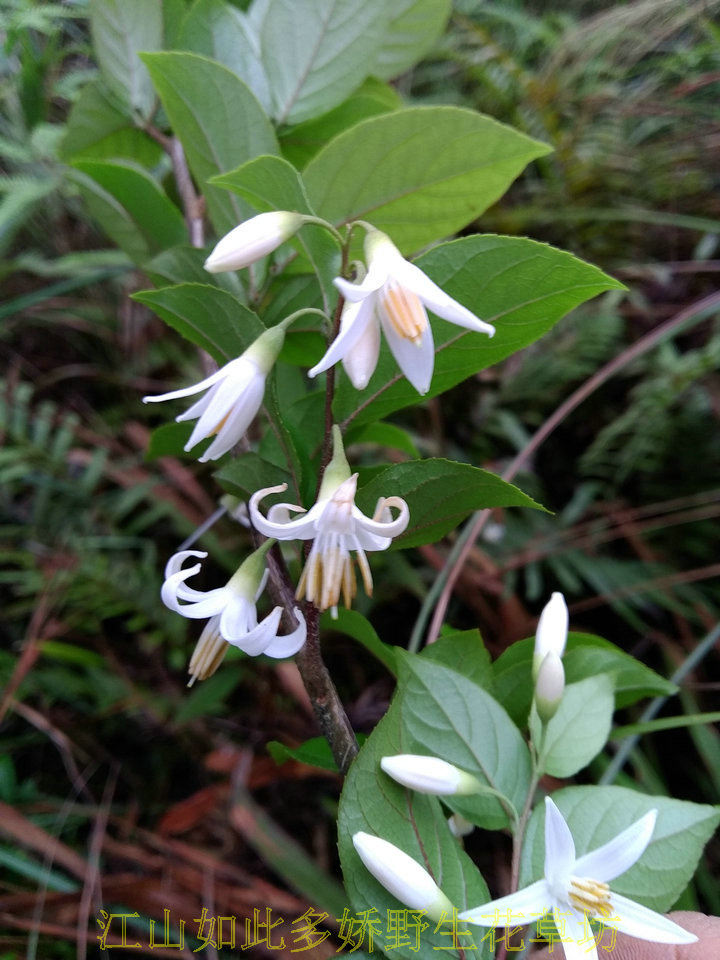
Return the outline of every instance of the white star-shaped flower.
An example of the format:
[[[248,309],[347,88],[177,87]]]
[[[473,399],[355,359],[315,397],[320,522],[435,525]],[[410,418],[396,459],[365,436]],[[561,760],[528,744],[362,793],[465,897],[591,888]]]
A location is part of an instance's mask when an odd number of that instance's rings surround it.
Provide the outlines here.
[[[658,811],[651,811],[601,847],[577,858],[572,834],[560,811],[550,798],[546,798],[544,878],[517,892],[459,913],[459,919],[480,926],[506,926],[531,923],[547,912],[552,912],[559,930],[563,931],[562,945],[567,960],[597,960],[597,950],[589,933],[588,919],[593,918],[626,934],[648,941],[685,944],[695,942],[698,938],[663,916],[625,897],[610,891],[608,883],[631,867],[642,855],[651,839]]]
[[[181,551],[172,556],[166,565],[165,580],[161,592],[163,602],[170,609],[188,618],[209,619],[189,666],[193,680],[197,677],[203,679],[213,673],[225,653],[225,644],[236,646],[251,656],[263,654],[275,658],[289,657],[301,648],[306,638],[306,626],[304,618],[297,607],[294,612],[299,624],[289,635],[278,636],[283,607],[277,606],[262,620],[258,622],[256,603],[267,581],[267,572],[264,568],[265,544],[261,549],[250,556],[225,586],[208,591],[199,591],[187,586],[186,581],[200,571],[200,563],[188,568],[183,568],[184,561],[189,557],[205,558],[207,553],[191,550]]]
[[[358,389],[364,388],[375,370],[379,354],[381,329],[395,358],[403,373],[421,395],[428,392],[434,368],[434,345],[426,307],[442,318],[467,329],[493,336],[496,328],[476,317],[472,312],[450,297],[421,270],[403,258],[400,252],[387,235],[378,230],[370,229],[364,243],[369,272],[361,283],[354,284],[337,277],[334,282],[347,302],[342,313],[340,332],[319,363],[308,372],[312,378],[341,360],[354,386]]]

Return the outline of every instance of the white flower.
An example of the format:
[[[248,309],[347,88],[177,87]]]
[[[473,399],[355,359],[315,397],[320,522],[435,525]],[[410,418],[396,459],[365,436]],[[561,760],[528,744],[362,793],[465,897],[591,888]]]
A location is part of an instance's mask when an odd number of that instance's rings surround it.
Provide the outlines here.
[[[312,378],[342,360],[354,386],[360,389],[367,384],[377,365],[381,328],[397,362],[406,377],[421,394],[428,393],[434,366],[434,345],[426,307],[444,319],[473,331],[494,335],[495,328],[476,317],[473,313],[446,294],[417,267],[405,260],[387,235],[373,228],[367,232],[365,243],[368,272],[362,283],[354,284],[337,277],[334,282],[348,303],[343,312],[340,331],[322,359],[309,373]]]
[[[203,462],[220,458],[240,440],[257,414],[263,402],[266,379],[283,345],[285,333],[284,322],[264,332],[240,357],[229,362],[213,374],[193,386],[169,392],[162,395],[144,397],[143,402],[159,402],[193,395],[207,390],[206,395],[177,417],[177,421],[198,420],[184,449],[188,451],[204,439],[216,435],[215,439],[199,459]]]
[[[568,826],[554,802],[546,797],[544,878],[517,892],[460,913],[459,919],[480,926],[507,926],[528,924],[548,911],[553,911],[556,924],[562,933],[562,943],[566,960],[597,960],[597,950],[589,936],[588,918],[596,918],[603,924],[640,939],[663,943],[693,943],[696,937],[665,917],[610,890],[607,883],[623,873],[641,857],[651,839],[658,811],[651,811],[598,849],[576,859],[574,842]]]
[[[358,474],[350,476],[339,429],[336,425],[333,429],[334,443],[333,456],[325,471],[317,501],[307,512],[301,506],[284,503],[272,505],[266,518],[259,510],[259,503],[266,495],[287,490],[287,484],[257,490],[249,500],[249,514],[253,526],[266,536],[282,540],[314,540],[295,594],[299,599],[304,596],[321,610],[331,608],[335,616],[341,595],[346,606],[350,606],[356,593],[356,579],[350,551],[355,551],[366,592],[372,596],[372,578],[365,551],[387,550],[393,538],[404,532],[410,519],[406,502],[397,496],[379,499],[372,519],[363,514],[354,503]],[[290,511],[305,515],[291,520]],[[398,515],[393,519],[390,508],[398,509]]]
[[[568,629],[568,610],[562,593],[554,592],[542,611],[537,626],[535,640],[533,664],[533,678],[536,679],[541,665],[547,654],[552,651],[561,658],[566,648]]]
[[[469,795],[484,789],[476,778],[455,766],[439,758],[419,755],[403,754],[381,758],[380,765],[382,770],[399,783],[413,790],[434,795]]]
[[[539,669],[535,685],[534,700],[537,711],[541,720],[546,723],[555,715],[562,699],[565,685],[565,678],[564,669],[561,658],[553,651],[549,651],[545,656]]]
[[[274,211],[260,214],[244,222],[232,230],[219,241],[205,262],[204,267],[208,272],[215,273],[238,270],[249,265],[273,251],[294,234],[302,225],[305,219],[302,214],[284,211]]]
[[[188,568],[183,568],[184,561],[189,557],[205,558],[207,553],[191,550],[181,551],[170,557],[165,570],[165,580],[161,592],[162,600],[168,608],[188,618],[209,619],[191,662],[192,678],[209,676],[216,668],[222,658],[220,639],[241,649],[250,656],[262,654],[275,658],[288,657],[299,651],[306,639],[306,623],[299,609],[293,609],[299,625],[292,633],[282,636],[277,635],[283,610],[279,605],[258,624],[256,602],[266,583],[267,573],[264,567],[264,555],[273,542],[268,542],[245,561],[225,586],[205,592],[187,586],[186,581],[200,570],[200,563]]]
[[[353,835],[353,843],[364,865],[380,884],[402,903],[413,910],[425,912],[430,919],[438,921],[444,916],[453,915],[453,905],[440,889],[427,871],[401,849],[389,842],[364,832],[358,832]]]

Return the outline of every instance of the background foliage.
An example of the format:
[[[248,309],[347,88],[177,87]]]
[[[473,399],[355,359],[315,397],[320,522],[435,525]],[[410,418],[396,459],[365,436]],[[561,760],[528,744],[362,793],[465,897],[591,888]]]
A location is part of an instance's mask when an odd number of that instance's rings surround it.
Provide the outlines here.
[[[157,414],[140,407],[139,397],[197,377],[197,353],[153,318],[149,303],[188,324],[157,291],[129,299],[150,284],[197,283],[198,306],[222,323],[224,300],[241,294],[230,275],[210,277],[188,241],[164,126],[193,125],[187,160],[197,182],[220,176],[208,194],[208,217],[219,234],[257,208],[269,175],[295,198],[298,188],[283,157],[305,171],[309,202],[339,221],[366,209],[395,236],[400,219],[387,172],[368,178],[388,113],[407,103],[405,136],[434,137],[450,175],[462,147],[449,145],[442,118],[467,118],[466,137],[492,137],[493,123],[479,128],[468,106],[518,128],[521,157],[511,175],[536,159],[500,202],[488,170],[466,172],[483,237],[460,241],[470,253],[487,252],[494,238],[517,235],[518,262],[548,241],[592,260],[629,287],[579,308],[542,340],[464,382],[423,411],[402,409],[402,383],[354,422],[357,457],[371,441],[385,444],[391,458],[446,457],[502,472],[562,402],[614,358],[617,365],[524,464],[517,482],[555,514],[497,508],[456,585],[447,620],[456,628],[480,628],[502,683],[513,684],[513,659],[550,590],[564,590],[575,628],[602,635],[667,677],[718,619],[716,520],[720,512],[716,255],[720,219],[714,162],[720,41],[712,3],[646,2],[607,5],[462,2],[433,2],[397,3],[397,30],[385,21],[387,3],[357,3],[363,40],[343,45],[342,24],[330,21],[308,72],[306,34],[315,37],[322,4],[309,2],[292,45],[277,27],[293,4],[240,4],[105,0],[59,4],[4,0],[0,89],[0,263],[4,291],[1,483],[4,611],[0,858],[6,869],[0,900],[6,957],[94,955],[100,903],[140,913],[139,938],[147,943],[148,918],[200,916],[202,906],[240,917],[268,905],[289,921],[311,905],[340,917],[345,900],[338,886],[334,828],[338,777],[291,759],[278,767],[264,748],[272,739],[293,747],[317,734],[302,691],[289,665],[252,664],[230,654],[218,675],[187,692],[183,672],[195,636],[157,600],[164,560],[216,507],[221,491],[205,469],[174,457],[179,434],[154,433],[152,461],[144,456]],[[369,732],[385,711],[394,685],[379,638],[403,648],[453,538],[376,559],[376,598],[359,602],[376,635],[347,615],[325,633],[325,651],[356,729]],[[616,784],[686,800],[713,802],[720,787],[720,746],[715,728],[693,719],[711,708],[718,653],[696,665],[665,713],[679,720],[671,729],[644,735]],[[678,903],[719,913],[716,848],[712,848]],[[445,196],[441,204],[419,199],[415,226],[395,237],[407,253],[427,242],[419,225],[429,213],[447,234],[461,226]],[[218,564],[231,569],[246,540],[241,527],[225,516],[203,539]],[[357,190],[340,209],[323,209],[324,183],[353,161]],[[286,314],[308,278],[300,270],[286,282],[266,285],[267,309]],[[501,834],[467,848],[491,874],[508,855]],[[461,297],[464,275],[445,276],[442,251],[430,251],[421,262]],[[625,690],[668,694],[649,674],[626,678]],[[197,80],[188,101],[177,96],[178,78],[188,69]],[[610,747],[591,762],[592,777],[612,771]],[[641,718],[634,695],[625,695],[621,723]],[[266,54],[280,46],[282,70],[265,71]],[[296,260],[322,253],[312,232]],[[664,322],[670,325],[653,349],[638,349]],[[387,431],[374,433],[377,417],[392,413]]]

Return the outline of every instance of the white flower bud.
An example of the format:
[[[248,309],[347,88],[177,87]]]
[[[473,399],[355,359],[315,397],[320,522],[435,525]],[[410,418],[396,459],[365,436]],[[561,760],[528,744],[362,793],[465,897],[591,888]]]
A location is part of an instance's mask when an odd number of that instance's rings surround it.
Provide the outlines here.
[[[285,211],[273,211],[260,214],[244,222],[232,230],[219,241],[205,262],[204,267],[210,274],[242,269],[272,252],[295,233],[302,225],[305,219],[302,214]]]
[[[554,716],[562,699],[565,685],[565,675],[561,658],[554,652],[550,651],[545,656],[538,672],[534,695],[536,708],[541,720],[546,723]]]
[[[547,653],[551,651],[562,657],[566,646],[568,629],[568,610],[562,593],[554,591],[550,600],[543,609],[540,616],[536,632],[533,665],[533,680],[536,680],[539,669]]]
[[[453,905],[440,889],[427,871],[401,849],[389,842],[364,832],[359,832],[353,835],[353,844],[364,865],[380,884],[403,904],[413,910],[424,911],[430,919],[438,921],[445,915],[452,915]]]
[[[455,837],[460,838],[467,836],[474,831],[475,825],[458,813],[453,813],[448,819],[448,826],[451,832]]]
[[[382,770],[399,783],[411,789],[424,793],[436,795],[470,795],[482,790],[482,785],[475,777],[439,758],[419,755],[404,754],[381,758],[381,765]]]

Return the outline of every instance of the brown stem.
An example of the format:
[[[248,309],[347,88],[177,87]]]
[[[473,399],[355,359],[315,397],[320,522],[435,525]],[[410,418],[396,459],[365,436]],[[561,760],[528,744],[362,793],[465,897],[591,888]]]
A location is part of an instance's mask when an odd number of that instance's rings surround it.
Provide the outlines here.
[[[177,187],[182,203],[190,241],[193,247],[200,248],[204,247],[204,198],[196,192],[189,170],[181,142],[177,137],[168,137],[149,123],[145,128],[146,132],[163,147],[170,157]]]
[[[322,659],[319,638],[319,612],[314,604],[306,603],[304,612],[307,628],[307,641],[295,657],[303,682],[311,701],[321,732],[328,742],[339,770],[344,776],[358,751],[358,745],[353,731],[330,675]],[[268,589],[274,602],[283,607],[283,621],[287,629],[294,629],[296,625],[293,609],[299,606],[278,545],[276,545],[267,553],[267,564],[269,572]]]

